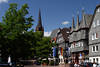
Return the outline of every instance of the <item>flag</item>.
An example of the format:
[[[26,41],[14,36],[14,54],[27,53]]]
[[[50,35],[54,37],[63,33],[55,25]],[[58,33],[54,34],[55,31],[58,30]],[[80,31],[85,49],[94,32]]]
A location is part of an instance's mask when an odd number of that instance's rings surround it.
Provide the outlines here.
[[[53,57],[56,57],[56,49],[57,48],[53,47]]]

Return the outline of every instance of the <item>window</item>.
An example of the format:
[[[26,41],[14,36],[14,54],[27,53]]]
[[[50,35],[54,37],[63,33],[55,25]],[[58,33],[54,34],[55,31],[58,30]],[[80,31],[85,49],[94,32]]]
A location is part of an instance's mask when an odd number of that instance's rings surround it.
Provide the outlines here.
[[[94,39],[96,39],[96,32],[94,35]]]
[[[97,21],[97,26],[99,26],[100,25],[100,21],[98,19]]]
[[[94,40],[94,32],[92,35],[92,40]]]
[[[92,52],[97,52],[98,50],[98,46],[93,46],[92,48]]]
[[[93,23],[93,27],[96,27],[96,23],[94,21]]]
[[[96,62],[98,63],[98,58],[96,58]]]
[[[97,12],[100,12],[100,9],[98,7]]]
[[[94,39],[98,39],[98,33],[95,33],[94,38]]]
[[[92,40],[98,39],[98,33],[93,33],[92,36]]]
[[[96,34],[96,39],[98,39],[98,33],[94,33]]]
[[[95,50],[95,46],[91,47],[93,48],[93,53]]]
[[[95,58],[93,58],[93,62],[95,62]]]
[[[98,46],[96,46],[96,51],[98,51]]]

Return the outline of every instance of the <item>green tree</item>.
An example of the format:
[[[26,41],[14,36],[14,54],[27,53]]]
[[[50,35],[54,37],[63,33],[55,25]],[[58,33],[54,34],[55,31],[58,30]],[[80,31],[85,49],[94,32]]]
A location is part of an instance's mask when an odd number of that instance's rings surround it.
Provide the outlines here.
[[[37,44],[36,49],[36,56],[39,58],[48,58],[52,52],[52,46],[55,45],[50,42],[50,37],[42,37],[41,40],[36,42],[36,46]]]
[[[28,29],[32,27],[33,23],[31,22],[35,20],[32,19],[32,16],[28,16],[29,12],[28,11],[29,8],[27,4],[21,5],[23,6],[19,9],[18,10],[17,5],[16,3],[12,3],[9,8],[6,12],[4,16],[2,18],[2,22],[0,24],[1,29],[0,34],[0,40],[1,38],[0,44],[2,48],[2,52],[4,53],[2,53],[4,58],[6,57],[7,59],[8,55],[11,55],[12,58],[15,58],[15,60],[19,58],[27,58],[29,56],[33,41],[32,42],[33,38],[33,33],[34,35],[33,31],[28,31]]]

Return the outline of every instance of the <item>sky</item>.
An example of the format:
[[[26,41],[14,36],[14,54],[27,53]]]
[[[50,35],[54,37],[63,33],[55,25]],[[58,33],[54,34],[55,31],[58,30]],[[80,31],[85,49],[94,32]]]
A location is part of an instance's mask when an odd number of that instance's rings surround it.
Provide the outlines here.
[[[34,21],[35,20],[33,23],[34,25],[32,27],[34,30],[38,22],[38,19],[39,7],[41,11],[42,22],[44,29],[45,33],[44,31],[45,36],[51,35],[49,34],[53,31],[52,30],[59,28],[68,27],[70,27],[72,23],[72,18],[74,15],[75,23],[76,23],[77,12],[78,13],[79,13],[80,20],[81,20],[82,14],[82,9],[84,8],[85,13],[88,14],[92,14],[94,13],[94,9],[97,7],[95,6],[100,4],[100,0],[0,0],[0,21],[2,21],[2,15],[3,17],[6,11],[9,7],[9,4],[12,3],[16,3],[18,4],[18,8],[20,8],[23,4],[27,3],[29,7],[29,16],[33,16]]]

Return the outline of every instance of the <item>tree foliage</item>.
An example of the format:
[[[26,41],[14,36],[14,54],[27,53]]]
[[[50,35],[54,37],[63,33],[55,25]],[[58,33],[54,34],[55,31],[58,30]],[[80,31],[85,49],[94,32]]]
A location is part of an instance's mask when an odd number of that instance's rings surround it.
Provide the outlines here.
[[[43,37],[43,36],[42,32],[33,32],[33,30],[29,30],[31,31],[28,30],[32,27],[33,23],[31,22],[35,20],[31,18],[33,17],[28,15],[29,13],[28,8],[29,10],[29,8],[27,4],[22,5],[22,6],[19,10],[16,3],[12,3],[9,8],[6,12],[4,16],[2,18],[2,22],[0,24],[0,48],[2,52],[2,56],[3,60],[6,60],[6,62],[9,55],[11,56],[13,61],[15,61],[19,59],[25,59],[36,58],[34,57],[39,58],[47,58],[52,51],[51,49],[52,47],[52,43],[50,43],[50,38],[48,37]]]
[[[6,12],[4,16],[2,18],[2,22],[0,24],[1,29],[0,34],[1,35],[0,38],[1,39],[0,44],[2,47],[2,53],[3,51],[2,55],[5,59],[6,56],[6,59],[8,55],[11,55],[13,59],[14,57],[16,61],[16,58],[27,58],[31,51],[30,50],[31,46],[32,48],[33,38],[34,38],[33,35],[34,34],[33,31],[28,31],[28,29],[32,27],[33,23],[31,22],[35,20],[32,19],[32,16],[29,16],[28,18],[27,14],[29,14],[28,9],[29,8],[27,4],[21,5],[23,6],[19,9],[17,8],[17,4],[13,3],[11,3],[9,8]]]

